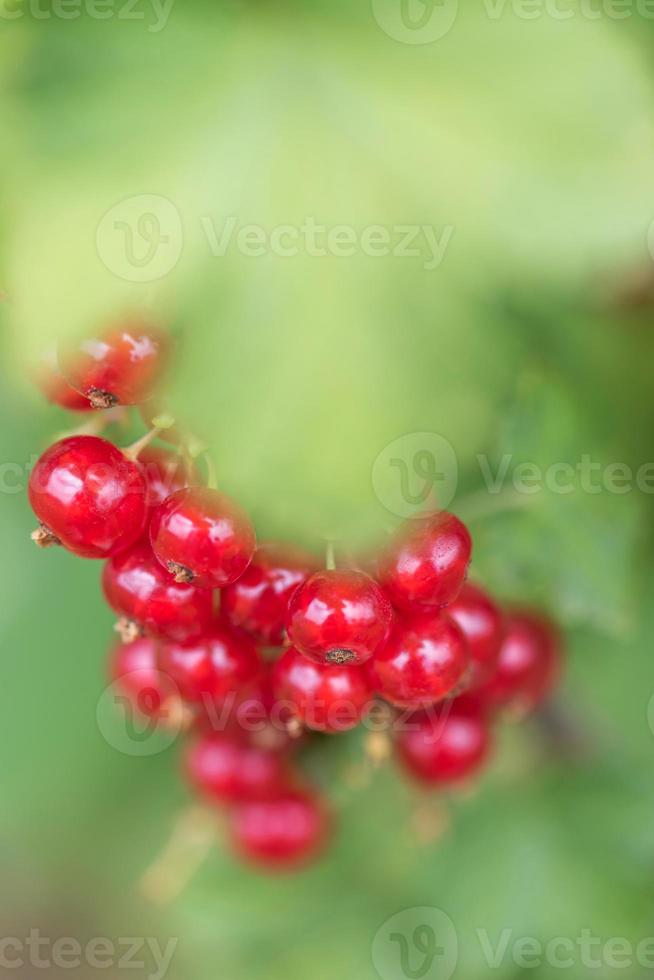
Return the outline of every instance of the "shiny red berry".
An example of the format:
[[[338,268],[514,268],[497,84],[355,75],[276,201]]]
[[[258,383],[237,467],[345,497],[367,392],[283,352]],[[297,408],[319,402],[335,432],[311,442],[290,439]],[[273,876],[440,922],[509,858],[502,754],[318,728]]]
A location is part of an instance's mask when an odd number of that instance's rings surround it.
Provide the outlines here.
[[[259,643],[269,646],[279,646],[283,642],[290,598],[298,587],[303,584],[316,567],[315,559],[310,555],[299,550],[274,543],[265,543],[258,547],[249,566],[237,581],[223,590],[221,596],[221,609],[231,622],[242,628]]]
[[[146,498],[148,507],[152,509],[163,503],[165,499],[173,493],[198,482],[196,473],[178,453],[156,446],[146,446],[139,454],[138,462],[146,481]]]
[[[50,352],[41,359],[38,369],[35,374],[35,380],[41,390],[48,401],[70,411],[92,411],[93,407],[87,398],[70,386],[59,371],[56,354],[54,352]]]
[[[238,695],[254,685],[261,673],[262,663],[254,645],[244,634],[235,632],[226,624],[216,622],[203,636],[194,641],[164,644],[160,657],[160,668],[171,676],[178,686],[182,697],[188,702],[198,704],[219,704],[229,697],[233,698],[236,705]]]
[[[272,677],[273,689],[276,700],[294,717],[311,729],[329,733],[344,732],[356,726],[372,704],[373,693],[367,670],[362,667],[348,665],[336,666],[313,663],[291,646],[274,665]]]
[[[464,677],[470,658],[467,641],[459,627],[444,613],[433,613],[399,620],[386,644],[371,662],[369,672],[376,691],[393,704],[402,707],[416,709],[439,701],[453,693]]]
[[[407,521],[402,525],[382,553],[379,563],[380,581],[395,605],[409,611],[442,608],[455,600],[463,586],[471,556],[472,545],[470,535],[464,524],[453,515],[444,511]]]
[[[214,616],[212,591],[192,585],[175,582],[173,578],[159,563],[154,556],[147,540],[143,539],[130,549],[112,558],[105,566],[103,572],[103,588],[108,603],[116,613],[143,626],[146,630],[158,636],[179,640],[200,636],[211,624]]]
[[[184,771],[187,779],[197,792],[208,799],[224,803],[265,799],[278,795],[289,785],[289,775],[286,760],[282,753],[252,746],[245,740],[222,734],[201,735],[192,743],[187,752],[184,762]]]
[[[249,743],[258,747],[280,750],[295,749],[302,743],[301,733],[289,729],[289,723],[293,717],[288,705],[278,701],[275,697],[272,684],[273,662],[266,661],[261,664],[261,672],[255,683],[244,692],[240,692],[234,704],[223,704],[203,703],[203,710],[199,717],[199,725],[202,730],[208,732],[225,732],[247,739]]]
[[[365,573],[353,570],[324,570],[314,574],[294,593],[290,601],[287,624],[289,638],[301,653],[317,663],[339,665],[364,663],[382,646],[389,634],[393,619],[391,604],[377,583]]]
[[[59,352],[59,362],[63,376],[73,388],[85,396],[94,408],[107,408],[118,404],[125,405],[140,404],[150,396],[163,368],[170,343],[169,337],[158,329],[146,324],[134,322],[113,329],[104,334],[85,340],[75,347],[62,347]]]
[[[222,588],[237,580],[245,571],[253,556],[256,543],[254,530],[248,517],[236,503],[217,491],[203,487],[192,487],[175,492],[153,512],[150,528],[150,540],[157,558],[179,581],[190,582],[212,588]]]
[[[494,708],[511,707],[523,712],[531,711],[546,699],[560,678],[562,666],[561,636],[553,623],[539,613],[527,611],[516,611],[507,616],[505,633],[495,671],[487,683],[479,689],[479,696]]]
[[[467,582],[455,602],[447,608],[447,613],[461,629],[469,644],[471,658],[469,672],[466,679],[467,689],[475,689],[489,679],[496,666],[504,632],[504,616],[499,607],[482,588]]]
[[[231,827],[232,845],[239,855],[270,870],[293,869],[317,856],[326,842],[329,829],[329,822],[326,808],[320,799],[312,793],[295,791],[285,793],[272,800],[248,802],[236,805],[231,812]]]
[[[176,687],[168,675],[159,670],[158,661],[158,642],[150,637],[141,637],[130,643],[117,643],[110,655],[109,670],[110,676],[115,685],[141,715],[149,717],[159,717],[166,709],[167,702],[178,694]]]
[[[288,744],[286,725],[289,715],[278,705],[274,694],[272,680],[274,665],[271,661],[264,661],[259,677],[253,686],[240,696],[234,710],[234,720],[237,728],[258,743],[258,735],[272,727],[280,736],[273,739],[274,744]]]
[[[437,709],[411,715],[403,720],[402,729],[396,741],[397,754],[403,767],[421,782],[434,785],[451,785],[467,780],[479,773],[487,760],[491,746],[491,732],[484,714],[459,705],[456,700]]]
[[[34,538],[40,544],[60,543],[74,553],[86,558],[105,558],[130,546],[142,533],[146,519],[145,481],[137,464],[106,440],[91,436],[72,436],[53,444],[37,461],[29,479],[29,501],[41,525],[41,532],[35,532]]]

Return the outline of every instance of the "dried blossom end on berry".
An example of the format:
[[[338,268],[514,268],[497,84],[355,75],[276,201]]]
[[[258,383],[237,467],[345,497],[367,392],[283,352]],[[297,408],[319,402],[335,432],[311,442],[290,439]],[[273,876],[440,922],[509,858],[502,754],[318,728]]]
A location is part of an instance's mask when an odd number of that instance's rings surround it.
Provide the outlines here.
[[[356,661],[356,655],[351,651],[347,649],[338,648],[328,652],[325,656],[325,660],[330,664],[337,665],[343,665]]]
[[[150,525],[150,539],[155,555],[163,567],[178,566],[194,574],[193,584],[212,589],[223,588],[238,580],[251,562],[256,545],[254,528],[244,511],[233,501],[217,491],[206,487],[194,486],[174,492],[154,511]]]
[[[393,612],[390,602],[374,579],[357,570],[323,570],[309,577],[303,585],[295,591],[289,603],[287,625],[289,638],[295,647],[307,658],[319,664],[328,665],[363,664],[386,642],[393,622]]]
[[[304,727],[301,720],[296,716],[290,716],[285,723],[285,729],[288,736],[293,739],[300,738],[304,732]]]
[[[31,471],[28,488],[29,500],[39,522],[55,535],[66,549],[84,558],[106,558],[129,547],[142,535],[147,517],[145,480],[138,466],[127,458],[123,452],[105,439],[89,435],[74,435],[56,441],[42,454]]]
[[[137,622],[127,617],[121,616],[114,625],[114,630],[119,636],[123,643],[130,643],[144,636],[144,630]]]
[[[173,577],[176,583],[187,584],[191,584],[195,579],[194,573],[187,567],[173,561],[166,562],[167,569]]]
[[[161,718],[164,727],[176,733],[183,732],[187,732],[191,730],[195,719],[195,715],[191,707],[184,702],[177,694],[169,696],[163,703],[161,707]]]
[[[42,523],[40,523],[38,528],[33,531],[30,536],[32,541],[40,548],[47,548],[53,546],[57,546],[61,545],[61,541],[47,526]]]
[[[98,388],[90,387],[87,392],[87,397],[92,407],[99,410],[112,408],[119,404],[118,398],[110,392]]]

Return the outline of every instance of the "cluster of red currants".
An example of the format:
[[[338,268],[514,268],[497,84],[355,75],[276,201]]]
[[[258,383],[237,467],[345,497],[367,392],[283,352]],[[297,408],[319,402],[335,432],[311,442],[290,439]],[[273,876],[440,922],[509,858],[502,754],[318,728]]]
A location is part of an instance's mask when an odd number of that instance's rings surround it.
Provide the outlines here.
[[[111,653],[111,676],[139,713],[164,723],[181,717],[193,736],[183,764],[191,786],[203,799],[226,806],[234,848],[243,856],[270,867],[294,866],[319,852],[331,826],[328,806],[299,773],[295,751],[309,733],[344,733],[370,718],[381,705],[401,768],[426,786],[453,787],[477,775],[489,757],[493,721],[506,709],[527,713],[544,701],[558,678],[561,657],[559,636],[549,620],[527,610],[504,613],[483,588],[466,582],[473,544],[465,524],[448,512],[435,512],[404,522],[372,565],[321,568],[313,555],[275,543],[258,544],[249,518],[237,504],[199,478],[197,462],[183,448],[152,447],[146,437],[125,451],[99,436],[76,434],[54,443],[38,460],[30,477],[29,498],[40,525],[33,536],[40,545],[59,544],[81,557],[104,559],[103,587],[106,600],[119,617],[123,640]],[[166,337],[144,325],[125,325],[61,355],[41,381],[48,398],[71,410],[141,404],[150,397],[170,345]]]

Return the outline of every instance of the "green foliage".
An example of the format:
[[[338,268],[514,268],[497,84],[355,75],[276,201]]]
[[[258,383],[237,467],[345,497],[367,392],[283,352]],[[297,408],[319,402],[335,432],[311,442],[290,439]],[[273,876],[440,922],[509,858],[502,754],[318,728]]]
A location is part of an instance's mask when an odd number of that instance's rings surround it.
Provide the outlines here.
[[[587,493],[576,470],[571,493],[515,491],[516,466],[592,462],[639,467],[652,458],[652,332],[648,314],[621,312],[609,303],[626,275],[650,261],[646,245],[652,178],[651,74],[642,55],[649,35],[619,21],[489,19],[477,4],[461,11],[453,31],[435,45],[400,45],[378,29],[368,5],[289,3],[189,3],[175,5],[166,28],[153,34],[144,22],[22,19],[0,25],[0,123],[4,132],[0,286],[9,298],[3,316],[2,460],[23,466],[66,421],[16,381],[41,349],[132,307],[146,308],[172,324],[181,344],[171,385],[171,409],[211,445],[223,484],[249,507],[263,536],[284,535],[320,548],[327,533],[357,544],[372,540],[397,518],[374,493],[371,467],[388,443],[410,432],[436,432],[453,445],[461,477],[452,507],[470,518],[476,542],[475,573],[507,599],[541,602],[569,627],[570,669],[564,698],[594,747],[583,766],[550,756],[536,727],[508,732],[496,766],[475,798],[455,804],[454,829],[438,844],[418,849],[410,833],[412,794],[388,772],[343,802],[341,834],[326,864],[281,882],[254,875],[217,851],[184,894],[166,911],[151,910],[135,895],[134,882],[163,845],[185,797],[177,783],[175,749],[153,758],[123,757],[103,741],[94,721],[111,621],[100,600],[95,565],[29,549],[30,516],[23,493],[4,493],[0,517],[3,545],[3,805],[0,833],[9,846],[7,882],[17,929],[38,925],[30,885],[16,880],[34,862],[45,929],[61,934],[180,936],[174,976],[205,978],[373,977],[370,944],[383,920],[402,909],[425,904],[444,908],[457,924],[462,956],[457,976],[485,977],[475,929],[551,938],[591,928],[597,936],[641,938],[651,932],[651,733],[648,727],[652,616],[651,496],[640,491]],[[241,226],[300,226],[310,217],[328,227],[427,225],[451,233],[441,265],[426,269],[423,257],[245,255],[232,246],[222,258],[211,253],[206,224],[219,234],[232,214]],[[163,195],[181,215],[184,245],[178,264],[161,279],[135,284],[108,268],[95,241],[102,217],[118,202],[136,195]],[[330,777],[338,785],[361,750],[355,736],[329,746]],[[500,494],[487,493],[484,464],[494,474],[507,455],[509,477]],[[320,749],[306,763],[317,774],[329,763]],[[509,960],[494,975],[509,980],[521,973]],[[544,967],[531,975],[556,978],[562,971]]]

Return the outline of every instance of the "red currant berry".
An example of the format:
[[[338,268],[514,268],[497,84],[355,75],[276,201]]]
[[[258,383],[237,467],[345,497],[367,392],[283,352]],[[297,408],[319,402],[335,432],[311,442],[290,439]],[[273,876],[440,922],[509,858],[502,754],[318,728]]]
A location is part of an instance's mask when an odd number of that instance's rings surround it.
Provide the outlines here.
[[[221,610],[231,622],[245,630],[255,641],[268,646],[279,646],[283,643],[290,598],[298,587],[303,584],[316,567],[315,559],[302,551],[273,543],[259,545],[249,566],[237,581],[223,590],[221,594]]]
[[[348,665],[334,666],[313,663],[291,646],[274,665],[272,678],[275,697],[291,714],[309,728],[328,733],[344,732],[356,726],[371,706],[373,694],[367,671],[361,667]]]
[[[506,629],[495,671],[488,682],[480,688],[479,695],[492,707],[498,708],[510,706],[521,712],[531,711],[546,699],[559,679],[562,665],[561,638],[553,623],[540,614],[527,611],[517,611],[507,616]]]
[[[93,407],[85,396],[81,394],[69,385],[59,371],[55,352],[50,352],[41,359],[35,380],[48,401],[70,411],[92,411]]]
[[[440,608],[448,605],[456,599],[464,582],[471,556],[472,545],[470,535],[464,524],[453,515],[443,511],[405,522],[388,544],[379,561],[380,580],[395,605],[409,611]]]
[[[457,694],[451,703],[456,704],[459,710],[477,715],[480,715],[487,719],[491,719],[493,714],[487,700],[483,695],[482,688],[477,688],[470,690],[466,688],[461,694]]]
[[[238,696],[235,705],[203,704],[204,711],[200,716],[200,726],[204,731],[225,732],[247,739],[250,744],[267,749],[284,750],[296,748],[303,739],[294,731],[289,731],[289,723],[292,718],[288,705],[277,701],[273,692],[272,682],[273,662],[262,662],[260,675],[254,685]]]
[[[376,691],[396,706],[416,709],[441,700],[451,694],[460,683],[467,669],[470,655],[467,642],[461,630],[449,617],[441,612],[399,620],[387,643],[371,662],[370,673]]]
[[[326,810],[321,800],[312,793],[295,791],[285,793],[275,799],[238,804],[231,812],[231,830],[233,847],[239,855],[271,870],[293,869],[313,858],[322,850],[328,836],[329,822]]]
[[[479,772],[488,758],[491,745],[491,733],[484,714],[459,705],[456,699],[451,705],[445,704],[438,710],[417,713],[405,719],[396,744],[399,759],[406,770],[420,781],[430,784],[445,785],[455,784],[468,779]]]
[[[492,675],[497,663],[504,631],[504,618],[501,610],[485,591],[475,585],[466,583],[457,599],[447,610],[447,614],[457,623],[469,643],[471,658],[469,673],[467,679],[467,689],[473,689],[480,686]]]
[[[140,323],[128,323],[99,336],[85,340],[75,348],[62,348],[59,353],[59,361],[63,375],[72,387],[85,396],[94,408],[107,408],[117,404],[125,405],[140,404],[149,397],[164,365],[169,346],[169,337],[157,329]]]
[[[382,646],[389,634],[393,619],[391,604],[377,583],[363,572],[352,570],[325,570],[312,575],[293,595],[290,601],[287,625],[289,638],[301,653],[317,663],[337,665],[364,663]]]
[[[209,705],[219,704],[229,697],[234,697],[254,684],[260,678],[262,663],[254,645],[244,634],[236,632],[226,624],[216,622],[203,636],[194,641],[164,644],[160,657],[160,667],[174,679],[184,700],[192,703]]]
[[[202,487],[192,487],[175,492],[154,511],[150,528],[150,537],[153,549],[158,559],[175,577],[177,581],[190,582],[212,588],[222,588],[237,580],[248,566],[254,553],[256,543],[254,530],[247,515],[231,500],[217,491]]]
[[[222,734],[202,735],[190,746],[184,761],[184,772],[189,782],[201,795],[222,803],[264,799],[279,795],[288,785],[289,780],[286,761],[281,753],[247,745],[247,741]]]
[[[146,446],[139,454],[138,462],[145,477],[147,490],[146,499],[148,507],[152,509],[163,503],[165,499],[173,493],[197,482],[196,474],[179,454],[157,446]]]
[[[158,642],[151,637],[142,637],[132,642],[116,644],[110,656],[109,672],[111,679],[134,708],[142,715],[149,717],[158,717],[166,710],[165,706],[169,699],[179,695],[176,687],[170,678],[158,668]]]
[[[72,436],[53,444],[37,461],[29,479],[29,497],[31,505],[41,525],[41,532],[35,532],[35,540],[42,544],[55,543],[54,539],[76,554],[89,558],[105,558],[130,546],[142,533],[146,519],[145,481],[137,464],[127,458],[120,450],[104,439],[91,436]]]
[[[113,557],[105,566],[103,572],[103,588],[108,603],[116,613],[140,624],[150,633],[175,640],[182,640],[202,635],[213,621],[213,595],[211,591],[194,586],[175,582],[155,558],[147,541],[143,539],[129,550]]]

